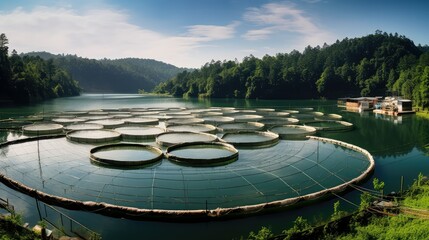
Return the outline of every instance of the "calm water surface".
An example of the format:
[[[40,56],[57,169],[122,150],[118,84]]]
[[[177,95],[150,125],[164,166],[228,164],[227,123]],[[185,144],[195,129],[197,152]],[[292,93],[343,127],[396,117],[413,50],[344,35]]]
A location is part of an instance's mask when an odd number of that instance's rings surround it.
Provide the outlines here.
[[[338,108],[335,101],[306,100],[297,101],[213,99],[209,100],[187,99],[121,94],[85,94],[77,97],[57,99],[29,106],[12,106],[0,108],[0,119],[24,116],[40,113],[118,108],[178,108],[182,107],[195,108],[224,107],[249,108],[272,108],[285,110],[295,107],[313,107],[315,111],[339,114],[343,116],[343,120],[353,123],[355,127],[353,131],[337,133],[322,133],[321,136],[341,140],[365,148],[375,157],[376,167],[373,176],[386,182],[385,192],[399,191],[401,175],[405,178],[405,187],[410,185],[420,172],[429,176],[429,153],[424,147],[429,141],[429,121],[413,115],[399,117],[377,116],[371,113],[362,114],[345,112]],[[268,226],[276,233],[280,233],[282,229],[290,225],[297,216],[303,216],[311,221],[317,222],[332,214],[333,204],[339,198],[332,198],[309,206],[305,206],[280,212],[225,221],[193,223],[171,223],[148,221],[137,221],[107,217],[92,213],[77,211],[62,210],[71,217],[77,219],[88,227],[102,234],[103,239],[146,238],[144,239],[238,239],[242,236],[246,237],[250,231],[256,231],[263,226]],[[31,198],[0,185],[0,198],[9,199],[17,211],[24,215],[24,220],[33,225],[39,221],[35,200]],[[359,203],[359,191],[350,191],[340,196],[356,203]],[[19,137],[20,133],[8,133],[0,131],[0,141]],[[351,210],[355,207],[340,199],[342,210]],[[362,186],[371,187],[371,178]]]

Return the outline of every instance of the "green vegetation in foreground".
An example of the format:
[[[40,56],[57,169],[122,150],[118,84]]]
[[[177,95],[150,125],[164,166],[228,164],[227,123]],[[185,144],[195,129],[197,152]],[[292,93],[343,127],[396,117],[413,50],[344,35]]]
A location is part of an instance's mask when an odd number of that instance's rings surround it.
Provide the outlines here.
[[[416,112],[417,116],[423,117],[427,119],[429,119],[429,110],[425,110],[427,111],[418,111]]]
[[[391,207],[377,207],[370,204],[375,200],[375,195],[367,193],[362,194],[361,199],[360,210],[350,215],[345,212],[339,210],[340,206],[338,200],[334,205],[334,211],[329,222],[322,225],[314,227],[309,224],[306,219],[299,217],[294,221],[293,227],[285,231],[280,235],[274,235],[268,227],[263,227],[257,232],[250,232],[248,239],[258,240],[271,239],[342,239],[340,240],[369,239],[429,239],[429,181],[421,173],[418,178],[408,191],[402,197],[394,198]],[[378,180],[373,182],[375,189],[381,192],[385,182],[379,182]]]
[[[416,106],[429,107],[429,47],[416,46],[411,40],[403,36],[389,34],[376,31],[376,33],[360,38],[337,40],[334,44],[314,47],[308,46],[302,53],[295,50],[289,53],[279,53],[274,56],[265,55],[261,60],[253,56],[245,57],[241,63],[237,61],[213,61],[192,72],[183,71],[170,80],[159,85],[155,88],[155,92],[162,93],[168,93],[178,97],[197,97],[267,99],[310,99],[327,98],[331,99],[350,96],[383,96],[392,94],[399,95],[413,100]]]
[[[26,228],[22,227],[22,223],[21,215],[17,214],[13,214],[13,215],[2,218],[0,218],[0,240],[29,240],[40,239],[40,236],[37,235],[32,231]]]
[[[80,89],[77,81],[73,80],[69,73],[55,65],[52,60],[45,61],[39,57],[34,57],[28,56],[20,57],[14,49],[11,56],[8,55],[8,40],[4,32],[0,36],[0,102],[4,100],[11,100],[15,102],[26,103],[52,98],[79,95]]]

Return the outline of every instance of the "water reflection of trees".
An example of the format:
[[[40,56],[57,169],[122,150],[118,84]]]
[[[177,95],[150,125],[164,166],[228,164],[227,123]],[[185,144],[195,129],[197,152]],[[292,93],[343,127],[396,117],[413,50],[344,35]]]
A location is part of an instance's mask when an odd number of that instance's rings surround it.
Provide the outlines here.
[[[404,155],[412,151],[414,147],[421,151],[425,151],[424,145],[429,142],[429,121],[413,115],[403,116],[400,124],[396,123],[393,118],[389,121],[386,119],[376,119],[373,114],[370,114],[366,117],[351,113],[342,114],[348,122],[349,121],[355,124],[355,129],[349,132],[335,133],[324,133],[323,136],[337,139],[351,143],[364,148],[371,152],[372,154],[383,157]]]

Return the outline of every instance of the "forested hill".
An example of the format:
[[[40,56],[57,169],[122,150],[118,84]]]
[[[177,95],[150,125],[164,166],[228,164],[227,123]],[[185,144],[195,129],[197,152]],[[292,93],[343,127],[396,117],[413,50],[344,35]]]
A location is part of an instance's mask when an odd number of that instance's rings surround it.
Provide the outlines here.
[[[136,93],[140,88],[150,92],[157,84],[167,80],[186,69],[178,68],[170,64],[167,64],[156,60],[131,58],[112,60],[106,59],[102,60],[98,60],[79,57],[75,55],[56,55],[45,52],[33,52],[24,54],[31,56],[39,56],[44,59],[53,59],[54,63],[59,66],[68,70],[74,78],[78,81],[83,91],[88,92]]]
[[[271,98],[292,99],[317,98],[333,98],[349,96],[364,96],[385,95],[390,92],[398,93],[404,97],[414,99],[417,104],[428,104],[429,92],[429,54],[426,47],[417,46],[407,37],[378,32],[361,38],[346,39],[321,47],[314,47],[308,46],[302,53],[295,50],[289,53],[280,53],[275,56],[264,56],[261,60],[252,56],[245,57],[241,63],[233,61],[213,61],[192,72],[183,71],[168,81],[157,86],[154,90],[159,93],[168,93],[176,96],[195,97],[225,97],[273,99]]]
[[[8,39],[3,32],[0,36],[0,104],[4,101],[11,101],[15,102],[26,103],[38,101],[51,98],[79,95],[80,89],[77,82],[70,76],[68,72],[54,64],[52,60],[43,60],[42,58],[33,56],[19,56],[14,49],[9,56],[8,45]]]

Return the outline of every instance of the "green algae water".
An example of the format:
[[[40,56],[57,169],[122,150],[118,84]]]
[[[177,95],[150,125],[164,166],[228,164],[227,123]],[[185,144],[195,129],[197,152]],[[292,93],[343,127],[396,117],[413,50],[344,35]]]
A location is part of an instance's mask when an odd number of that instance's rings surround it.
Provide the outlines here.
[[[138,147],[134,147],[130,146],[126,148],[114,147],[113,147],[103,150],[97,152],[93,154],[95,156],[99,158],[105,159],[109,159],[117,161],[140,161],[155,158],[159,155],[155,152],[149,150],[143,151]]]
[[[340,114],[343,120],[354,124],[354,129],[347,132],[321,132],[320,136],[340,140],[367,149],[375,158],[375,170],[373,175],[386,183],[385,192],[399,191],[401,175],[405,180],[404,188],[411,184],[420,172],[429,175],[429,153],[424,146],[429,143],[429,121],[414,115],[397,117],[379,116],[367,111],[361,114],[345,112],[338,108],[335,101],[320,101],[314,100],[298,101],[262,100],[207,99],[203,100],[120,94],[87,94],[77,97],[57,99],[30,106],[13,106],[0,108],[0,118],[17,118],[36,114],[63,111],[86,111],[107,108],[212,108],[231,107],[247,109],[268,108],[283,110],[298,108],[309,108],[329,114]],[[102,234],[103,239],[117,239],[124,238],[124,234],[130,238],[141,238],[143,232],[146,239],[239,239],[241,235],[246,238],[250,231],[256,231],[263,226],[269,226],[276,234],[289,225],[299,215],[316,222],[331,215],[333,204],[339,198],[333,198],[303,206],[274,213],[216,222],[174,223],[151,221],[137,221],[107,217],[94,213],[61,209],[67,214],[78,220],[90,228]],[[77,179],[72,176],[86,176],[89,167],[80,161],[87,161],[85,153],[92,147],[64,141],[62,142],[41,142],[42,156],[46,153],[46,161],[40,162],[43,172],[39,173],[38,162],[22,162],[23,156],[18,155],[8,166],[18,166],[8,168],[8,173],[21,181],[32,182],[41,190],[60,195],[65,194],[60,188],[51,188],[48,181],[42,182],[32,175],[27,175],[20,172],[23,168],[41,175],[46,180],[51,179],[60,184],[73,184],[92,187],[81,191],[79,195],[73,191],[65,193],[83,200],[94,201],[94,191],[100,199],[95,200],[108,200],[111,193],[122,193],[124,203],[130,200],[126,198],[133,186],[140,186],[145,179],[152,179],[157,172],[140,173],[141,170],[119,171],[115,169],[98,168],[87,178]],[[1,185],[0,196],[12,202],[18,212],[23,213],[25,221],[35,225],[39,220],[35,200]],[[235,170],[227,173],[217,181],[212,181],[209,188],[204,182],[195,182],[194,189],[207,189],[204,195],[217,197],[213,190],[219,188],[217,184],[221,180],[230,187],[240,185],[244,181]],[[1,150],[2,157],[24,148],[33,158],[37,159],[37,143],[25,145],[18,149],[11,147]],[[159,198],[155,199],[155,207],[169,207],[168,188],[157,188]],[[0,131],[0,142],[23,137],[21,131]],[[105,183],[113,180],[108,175],[121,173],[112,186],[122,186],[126,180],[130,189],[115,188],[110,190]],[[262,152],[272,150],[268,148],[255,153],[250,150],[240,151],[240,157],[256,159]],[[68,149],[60,146],[69,146],[83,153],[72,159],[60,161],[63,155],[71,154]],[[350,191],[340,196],[355,203],[359,202],[359,191]],[[183,175],[172,175],[167,179],[160,179],[156,184],[165,185],[183,178]],[[287,149],[301,145],[276,144],[275,148]],[[341,200],[341,209],[351,210],[355,207]],[[210,177],[208,168],[205,174],[197,173],[193,175],[202,179]],[[162,171],[168,173],[174,164],[166,162]],[[64,167],[70,166],[67,174],[58,172],[60,164]],[[206,207],[204,200],[193,207],[202,209]],[[334,162],[325,162],[325,167],[337,168]],[[142,188],[141,196],[149,196],[151,189],[147,187],[147,194]],[[186,192],[181,185],[184,196],[192,197],[193,192]],[[362,186],[372,188],[371,178]],[[305,186],[298,182],[291,182],[291,186]],[[356,165],[346,166],[351,169],[360,167],[357,161]],[[51,151],[54,147],[59,148],[61,154]],[[272,185],[274,191],[277,185],[267,184],[267,192]],[[227,166],[239,166],[240,161]],[[310,187],[299,190],[311,192]],[[242,191],[252,191],[246,187]],[[232,192],[238,190],[231,187]],[[268,160],[266,167],[270,167]],[[233,179],[229,184],[228,179]]]
[[[210,145],[200,146],[196,145],[198,146],[188,146],[180,149],[176,149],[170,153],[181,158],[187,158],[191,159],[198,158],[202,158],[202,157],[208,161],[215,158],[222,158],[229,157],[232,153],[232,151],[227,149],[221,148],[220,147],[215,145],[211,146]]]

